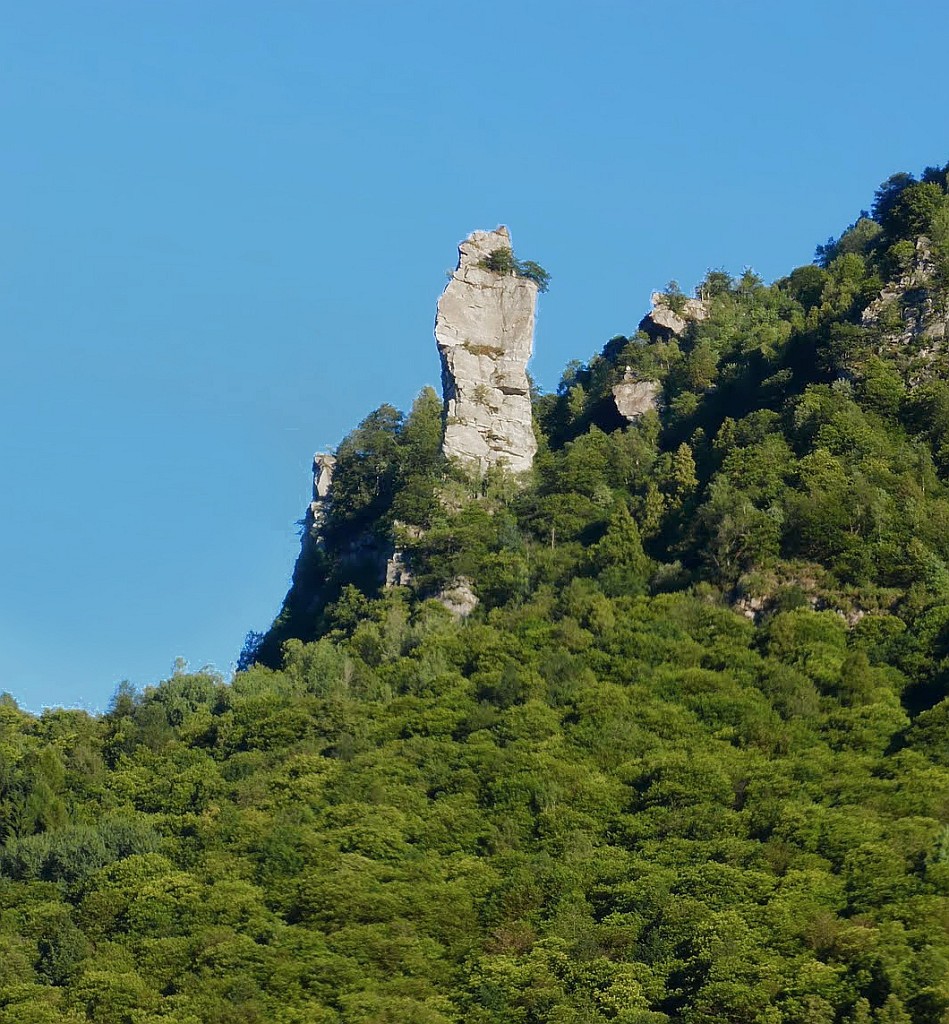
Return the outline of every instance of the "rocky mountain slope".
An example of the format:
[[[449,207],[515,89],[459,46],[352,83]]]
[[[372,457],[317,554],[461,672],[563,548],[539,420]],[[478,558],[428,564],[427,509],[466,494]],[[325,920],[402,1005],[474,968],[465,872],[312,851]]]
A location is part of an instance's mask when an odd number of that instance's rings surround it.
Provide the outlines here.
[[[250,640],[234,678],[183,671],[141,693],[123,685],[105,716],[59,708],[35,717],[0,699],[0,1024],[672,1024],[945,1024],[949,1017],[949,398],[943,343],[949,264],[949,166],[889,179],[854,225],[818,249],[817,261],[772,284],[710,270],[691,300],[670,284],[632,337],[615,336],[588,362],[568,366],[557,392],[532,398],[533,438],[513,447],[534,298],[548,276],[487,233],[467,242],[435,327],[449,370],[444,399],[424,388],[408,414],[383,405],[315,464],[314,491],[291,589],[271,630]]]

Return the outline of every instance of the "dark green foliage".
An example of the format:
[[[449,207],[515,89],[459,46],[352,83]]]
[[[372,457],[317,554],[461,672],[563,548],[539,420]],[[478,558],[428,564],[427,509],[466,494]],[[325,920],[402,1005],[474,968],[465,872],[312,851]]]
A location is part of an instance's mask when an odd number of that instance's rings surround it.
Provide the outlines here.
[[[885,224],[907,188],[914,184],[915,180],[914,176],[906,172],[898,172],[890,177],[879,186],[875,193],[872,211],[873,217],[878,223]]]
[[[378,522],[391,505],[395,489],[398,467],[398,437],[403,421],[402,415],[393,406],[383,405],[372,413],[340,443],[336,453],[337,463],[333,481],[333,515],[327,530],[329,536],[338,541],[350,538]]]
[[[442,403],[430,386],[419,394],[408,417],[386,404],[371,414],[338,446],[331,500],[318,544],[314,536],[305,538],[281,612],[266,635],[251,634],[255,644],[241,653],[240,668],[260,663],[275,668],[281,664],[283,644],[290,638],[311,640],[335,625],[331,610],[345,588],[354,586],[361,591],[374,594],[383,582],[386,559],[392,554],[398,531],[409,532],[430,527],[440,508],[435,485],[444,475],[445,461],[441,451]]]
[[[592,567],[605,594],[612,597],[644,593],[649,575],[649,560],[644,552],[640,533],[635,521],[624,504],[619,503],[611,517],[605,533],[599,542],[591,548],[590,557]]]
[[[545,293],[549,290],[550,274],[544,268],[534,261],[526,260],[518,260],[515,270],[516,275],[533,281],[537,285],[540,292]]]
[[[538,286],[539,291],[544,294],[549,288],[550,275],[544,268],[534,261],[517,259],[510,248],[500,248],[494,250],[480,261],[480,266],[499,274],[511,274],[531,280]]]
[[[512,249],[505,247],[493,250],[485,257],[480,261],[480,265],[485,268],[499,274],[511,274],[515,272],[516,261]]]

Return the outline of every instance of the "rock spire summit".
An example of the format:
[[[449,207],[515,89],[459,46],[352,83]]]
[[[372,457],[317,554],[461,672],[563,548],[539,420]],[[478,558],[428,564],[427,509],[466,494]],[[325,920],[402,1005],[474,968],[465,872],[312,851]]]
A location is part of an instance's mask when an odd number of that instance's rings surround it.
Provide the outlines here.
[[[444,454],[481,472],[500,464],[516,474],[530,470],[537,447],[532,425],[530,386],[525,368],[532,352],[538,284],[510,270],[493,270],[484,264],[499,250],[511,255],[511,240],[507,227],[501,226],[492,231],[474,231],[459,246],[459,262],[438,303],[434,332],[441,358],[445,413]]]

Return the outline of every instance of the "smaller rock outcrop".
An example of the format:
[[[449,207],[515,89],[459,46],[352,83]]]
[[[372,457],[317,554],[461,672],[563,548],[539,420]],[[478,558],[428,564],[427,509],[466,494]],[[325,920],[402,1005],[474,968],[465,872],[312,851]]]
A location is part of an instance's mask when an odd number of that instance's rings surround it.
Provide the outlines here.
[[[913,260],[898,279],[887,284],[876,299],[869,303],[862,313],[863,326],[878,329],[886,352],[895,359],[909,384],[914,385],[942,374],[949,368],[949,303],[944,291],[935,286],[937,267],[930,240],[923,235],[916,240]]]
[[[674,309],[667,294],[655,292],[651,295],[652,310],[640,321],[639,328],[653,340],[667,340],[672,337],[682,336],[690,322],[699,322],[706,319],[709,314],[708,303],[701,299],[682,299]]]
[[[518,474],[530,469],[536,452],[529,383],[526,367],[532,351],[538,284],[511,271],[488,270],[484,263],[497,251],[511,251],[511,239],[506,226],[490,231],[475,231],[459,245],[459,263],[438,303],[434,332],[441,358],[445,414],[444,455],[481,472],[499,464]]]
[[[405,562],[404,552],[396,546],[387,560],[385,568],[385,576],[384,587],[388,589],[399,586],[408,586],[413,576]]]
[[[658,407],[658,397],[661,385],[654,381],[637,379],[631,368],[626,366],[623,380],[612,388],[615,406],[619,414],[632,424],[647,412]]]
[[[477,607],[479,600],[469,579],[463,576],[456,579],[438,594],[436,599],[457,619],[465,618]]]
[[[317,539],[325,523],[331,500],[331,492],[332,480],[336,464],[336,457],[329,453],[319,452],[314,455],[313,464],[313,497],[308,509],[306,524],[309,534],[313,539]]]
[[[411,583],[413,578],[411,570],[407,563],[404,550],[400,543],[417,541],[422,537],[424,532],[422,528],[416,525],[408,524],[395,520],[392,527],[393,541],[393,547],[385,566],[385,587],[407,586]]]

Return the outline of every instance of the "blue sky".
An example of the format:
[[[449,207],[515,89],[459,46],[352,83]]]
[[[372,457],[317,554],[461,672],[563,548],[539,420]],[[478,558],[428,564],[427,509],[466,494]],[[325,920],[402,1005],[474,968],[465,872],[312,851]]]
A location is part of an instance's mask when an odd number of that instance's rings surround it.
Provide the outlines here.
[[[509,224],[519,256],[540,261],[553,275],[540,312],[532,371],[551,390],[568,360],[588,358],[614,334],[634,331],[652,291],[674,277],[689,289],[709,267],[754,268],[769,280],[810,259],[815,245],[846,226],[888,174],[949,160],[945,67],[949,6],[865,2],[733,3],[480,2],[183,2],[7,2],[0,35],[0,366],[0,685],[33,711],[50,704],[104,708],[119,680],[153,684],[168,674],[176,656],[229,671],[248,629],[264,629],[280,606],[298,546],[295,524],[308,502],[311,453],[335,443],[369,411],[386,400],[405,409],[422,386],[439,381],[432,315],[459,240],[473,228]]]

